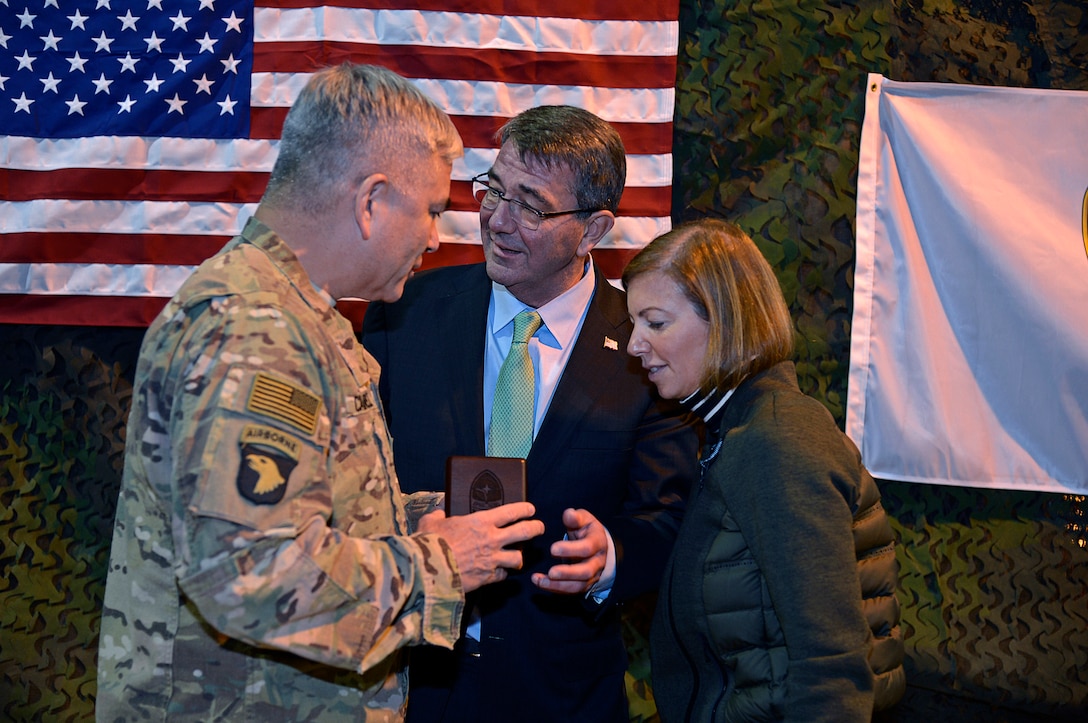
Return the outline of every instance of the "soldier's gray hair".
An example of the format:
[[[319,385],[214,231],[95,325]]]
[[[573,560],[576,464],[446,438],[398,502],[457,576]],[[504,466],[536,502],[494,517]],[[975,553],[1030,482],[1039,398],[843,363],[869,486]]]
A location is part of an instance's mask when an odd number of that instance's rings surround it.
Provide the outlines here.
[[[311,77],[286,116],[279,144],[279,152],[262,202],[314,213],[325,211],[340,193],[351,192],[369,173],[384,172],[396,175],[410,173],[411,162],[436,154],[449,163],[463,154],[462,141],[449,116],[432,100],[403,77],[380,66],[345,63],[318,71]]]

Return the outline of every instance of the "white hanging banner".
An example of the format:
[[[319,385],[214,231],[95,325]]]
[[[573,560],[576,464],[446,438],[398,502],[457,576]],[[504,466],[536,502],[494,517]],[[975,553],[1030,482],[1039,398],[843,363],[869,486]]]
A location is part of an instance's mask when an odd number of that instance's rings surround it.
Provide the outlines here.
[[[860,448],[867,468],[878,478],[949,485],[1088,494],[1088,92],[897,82],[869,75],[860,154],[857,211],[857,250],[846,431]]]

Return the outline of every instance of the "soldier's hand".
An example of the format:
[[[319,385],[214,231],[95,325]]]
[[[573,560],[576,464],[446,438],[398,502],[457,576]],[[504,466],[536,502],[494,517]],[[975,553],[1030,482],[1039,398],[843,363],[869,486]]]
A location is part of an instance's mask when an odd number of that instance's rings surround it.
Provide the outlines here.
[[[568,563],[551,566],[546,575],[537,572],[532,575],[532,582],[542,589],[558,593],[577,594],[588,592],[598,581],[606,566],[608,550],[608,536],[603,524],[591,513],[583,509],[566,509],[562,519],[567,528],[566,539],[552,543],[551,552],[554,557],[567,559]]]
[[[420,517],[418,531],[442,535],[452,549],[465,592],[469,592],[490,583],[505,579],[508,569],[518,569],[523,565],[521,550],[505,549],[510,545],[541,535],[544,531],[544,523],[530,518],[535,514],[535,507],[529,502],[517,502],[462,516],[446,517],[441,510]]]

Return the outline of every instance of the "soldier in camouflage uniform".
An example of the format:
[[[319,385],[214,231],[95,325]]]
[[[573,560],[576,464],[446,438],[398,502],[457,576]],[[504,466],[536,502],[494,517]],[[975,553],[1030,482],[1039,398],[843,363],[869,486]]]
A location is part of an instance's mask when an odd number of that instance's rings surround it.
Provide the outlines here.
[[[435,221],[448,202],[451,161],[462,153],[461,141],[448,117],[398,75],[372,66],[345,65],[315,74],[288,115],[275,168],[259,208],[242,233],[196,271],[149,328],[141,351],[129,422],[125,466],[114,531],[99,648],[98,720],[396,721],[403,719],[407,690],[406,647],[424,643],[452,647],[459,633],[465,592],[498,579],[521,564],[520,553],[503,548],[544,531],[527,502],[458,518],[408,513],[434,508],[434,496],[405,500],[392,469],[391,444],[375,393],[378,366],[357,342],[351,324],[335,310],[335,299],[351,296],[395,301],[424,250],[438,248]]]

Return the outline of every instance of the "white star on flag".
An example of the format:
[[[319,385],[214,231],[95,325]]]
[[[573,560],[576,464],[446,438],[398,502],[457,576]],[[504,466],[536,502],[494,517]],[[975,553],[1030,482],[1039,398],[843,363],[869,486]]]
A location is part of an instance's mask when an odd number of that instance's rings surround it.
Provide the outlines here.
[[[136,31],[136,23],[140,18],[132,16],[131,9],[127,11],[126,16],[119,16],[118,19],[121,23],[122,30],[129,29]]]
[[[58,93],[58,87],[62,79],[54,78],[52,71],[50,72],[47,78],[40,79],[43,84],[43,92],[49,92]]]
[[[103,92],[108,93],[109,91],[109,86],[115,81],[107,79],[103,73],[97,80],[92,81],[96,88],[95,93],[96,95]]]
[[[221,111],[220,115],[227,114],[234,115],[234,108],[238,101],[233,101],[228,95],[225,100],[216,103],[221,107]]]
[[[96,45],[96,52],[103,52],[101,51],[109,52],[114,41],[113,39],[106,36],[104,30],[98,37],[92,39]]]
[[[180,10],[175,17],[169,19],[173,22],[173,30],[187,30],[187,24],[191,18],[183,16]]]
[[[52,30],[50,30],[47,36],[43,36],[41,39],[44,44],[43,50],[57,50],[59,41],[62,39],[54,35]]]
[[[69,108],[68,115],[75,114],[83,115],[83,108],[87,103],[80,100],[77,94],[70,100],[65,102]]]
[[[30,105],[36,101],[32,100],[26,99],[25,92],[19,98],[14,100],[16,107],[16,111],[22,111],[30,113]]]
[[[184,114],[183,107],[188,101],[179,98],[178,94],[175,93],[175,96],[171,99],[167,99],[167,103],[169,104],[169,112],[176,112],[180,114]]]

